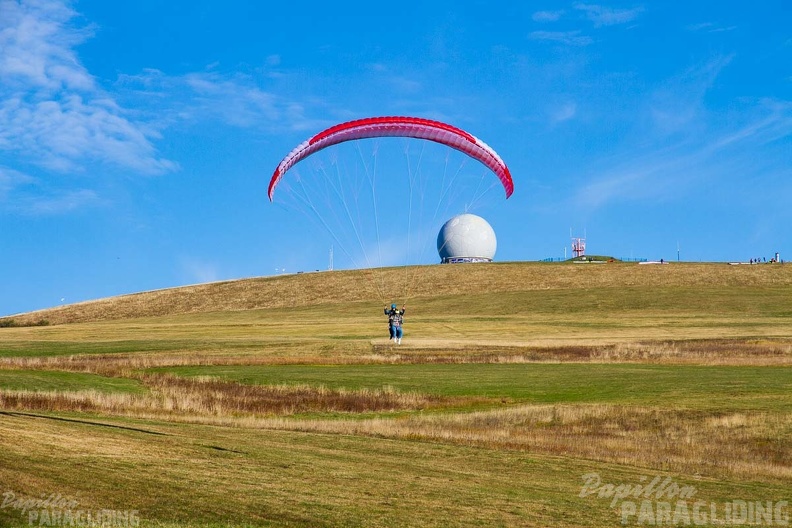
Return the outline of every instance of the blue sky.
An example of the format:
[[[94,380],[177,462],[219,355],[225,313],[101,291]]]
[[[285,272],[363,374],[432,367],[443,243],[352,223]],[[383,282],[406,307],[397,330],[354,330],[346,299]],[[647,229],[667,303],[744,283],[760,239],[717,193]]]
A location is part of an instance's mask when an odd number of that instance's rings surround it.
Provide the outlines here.
[[[512,170],[516,191],[510,200],[491,198],[476,213],[487,218],[498,234],[497,260],[533,260],[562,256],[572,230],[587,236],[589,253],[675,260],[678,246],[683,260],[727,261],[774,255],[792,260],[792,12],[788,2],[652,2],[634,3],[449,1],[384,3],[370,2],[135,1],[0,0],[0,315],[119,294],[217,280],[327,268],[329,247],[338,244],[306,214],[266,199],[266,187],[274,166],[297,144],[333,123],[375,115],[411,115],[443,120],[469,131],[496,149]],[[367,142],[360,159],[386,149],[377,163],[386,179],[403,144]],[[396,235],[378,248],[391,256],[383,262],[436,261],[432,252],[398,258],[406,243]],[[433,241],[436,223],[409,221],[413,238]],[[354,163],[355,151],[339,149],[323,163]],[[382,201],[389,217],[405,219],[406,203]],[[336,267],[360,265],[335,247]],[[426,170],[444,154],[429,147]],[[452,160],[480,179],[480,166]]]

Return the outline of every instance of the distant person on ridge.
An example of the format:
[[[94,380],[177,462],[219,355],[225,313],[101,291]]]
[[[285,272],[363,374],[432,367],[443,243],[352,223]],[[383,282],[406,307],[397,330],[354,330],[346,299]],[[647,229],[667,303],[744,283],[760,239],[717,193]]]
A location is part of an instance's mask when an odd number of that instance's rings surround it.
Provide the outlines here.
[[[390,308],[384,308],[384,314],[388,316],[389,330],[390,340],[394,340],[400,345],[403,334],[402,326],[403,322],[403,318],[405,311],[405,305],[403,305],[401,310],[397,310],[397,306],[394,302]]]

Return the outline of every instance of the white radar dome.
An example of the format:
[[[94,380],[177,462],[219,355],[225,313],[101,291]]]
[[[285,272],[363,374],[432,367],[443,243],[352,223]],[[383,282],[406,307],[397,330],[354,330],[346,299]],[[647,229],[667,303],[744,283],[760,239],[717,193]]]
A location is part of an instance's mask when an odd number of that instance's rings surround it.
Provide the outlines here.
[[[497,243],[494,230],[487,221],[480,217],[472,214],[461,214],[450,219],[441,228],[437,238],[437,248],[442,263],[471,262],[491,262],[496,252]]]

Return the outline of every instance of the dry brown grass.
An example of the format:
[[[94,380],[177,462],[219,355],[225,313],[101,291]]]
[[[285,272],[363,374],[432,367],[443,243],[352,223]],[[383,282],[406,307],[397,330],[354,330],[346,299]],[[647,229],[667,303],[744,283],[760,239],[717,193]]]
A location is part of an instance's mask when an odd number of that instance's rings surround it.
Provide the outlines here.
[[[316,273],[229,281],[139,293],[42,310],[12,317],[18,324],[33,324],[43,319],[55,324],[183,314],[309,306],[378,300],[387,303],[393,298],[443,297],[534,290],[552,290],[576,288],[639,287],[646,288],[667,286],[688,287],[710,286],[719,287],[788,287],[792,285],[792,265],[737,266],[686,263],[663,266],[640,266],[632,264],[610,264],[597,266],[553,265],[534,263],[502,263],[465,266],[426,266],[404,270],[378,269]],[[404,283],[405,275],[411,277],[406,290]]]
[[[448,442],[482,447],[515,449],[550,455],[561,455],[646,468],[718,477],[733,477],[788,482],[792,477],[792,445],[786,440],[792,433],[792,413],[721,413],[595,404],[591,405],[529,405],[468,413],[405,417],[401,419],[339,420],[245,420],[248,426],[305,431]]]
[[[386,388],[378,390],[335,390],[313,386],[256,386],[209,378],[187,378],[129,370],[131,366],[142,367],[182,361],[190,358],[126,358],[110,367],[96,358],[32,358],[27,362],[59,362],[76,370],[93,372],[108,369],[140,379],[149,390],[142,394],[124,394],[93,391],[63,392],[0,391],[1,409],[28,412],[85,412],[103,415],[249,428],[257,428],[406,439],[523,451],[722,478],[748,478],[766,481],[789,481],[792,477],[792,413],[784,411],[747,412],[605,404],[518,405],[473,412],[450,412],[450,408],[486,403],[485,399],[444,397],[400,392]],[[385,413],[433,409],[432,413],[367,418],[359,413]],[[620,348],[613,353],[621,355],[644,354],[644,349]],[[354,418],[322,418],[322,413],[354,413]],[[669,345],[656,353],[677,354],[673,346]],[[310,418],[294,418],[303,413],[317,414]]]
[[[381,416],[368,418],[358,415],[353,419],[288,418],[296,413],[355,413],[429,409],[454,402],[448,399],[383,390],[344,391],[312,387],[255,387],[209,379],[184,379],[167,376],[151,376],[147,381],[152,393],[144,395],[112,394],[90,391],[66,393],[58,392],[0,391],[0,408],[23,412],[84,412],[197,424],[418,440],[570,457],[715,478],[742,478],[770,482],[788,482],[792,477],[792,446],[787,440],[792,434],[792,413],[702,411],[601,404],[523,405],[466,413],[412,414],[399,418]]]
[[[703,340],[624,342],[589,345],[583,344],[539,346],[511,346],[496,344],[481,344],[477,345],[453,343],[445,345],[434,343],[429,346],[413,345],[405,352],[394,352],[393,347],[387,344],[374,344],[373,349],[374,353],[361,357],[362,361],[397,363],[506,363],[569,362],[614,363],[634,362],[664,364],[737,365],[792,365],[792,341],[788,339],[707,339]]]
[[[598,347],[591,356],[593,360],[605,362],[620,362],[633,361],[667,363],[692,363],[704,365],[787,365],[792,364],[792,341],[785,339],[740,340],[736,339],[713,339],[709,340],[693,340],[656,342],[618,343],[612,346]]]
[[[185,366],[220,365],[259,365],[303,363],[306,359],[261,357],[191,353],[177,353],[175,354],[126,354],[57,356],[0,358],[0,369],[33,370],[55,370],[96,374],[104,376],[139,378],[142,370],[155,368]]]
[[[312,386],[269,386],[247,385],[210,378],[184,378],[168,375],[147,374],[140,377],[150,392],[142,394],[107,393],[92,390],[70,392],[0,391],[0,408],[31,411],[90,412],[128,416],[150,416],[167,417],[183,415],[198,416],[229,417],[240,415],[289,415],[298,413],[319,412],[363,413],[426,409],[448,402],[443,397],[400,392],[389,389],[336,390]]]
[[[95,374],[114,377],[140,378],[146,369],[189,366],[323,364],[327,365],[374,364],[467,364],[567,362],[610,363],[636,362],[658,364],[671,364],[777,366],[792,365],[792,341],[787,339],[740,340],[722,339],[653,342],[631,342],[601,345],[537,346],[469,345],[432,343],[427,346],[415,345],[401,349],[389,344],[373,344],[346,355],[319,356],[308,353],[296,354],[289,350],[279,353],[263,354],[258,352],[243,354],[209,351],[184,353],[88,354],[65,356],[9,357],[0,358],[0,370],[55,370]]]

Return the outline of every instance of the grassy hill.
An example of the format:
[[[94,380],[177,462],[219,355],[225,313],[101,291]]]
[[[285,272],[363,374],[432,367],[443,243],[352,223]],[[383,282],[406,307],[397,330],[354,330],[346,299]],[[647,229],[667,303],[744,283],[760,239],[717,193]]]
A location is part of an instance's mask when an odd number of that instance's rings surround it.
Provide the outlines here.
[[[186,314],[278,308],[294,308],[330,304],[377,301],[384,303],[481,295],[497,298],[497,294],[527,292],[570,292],[574,294],[606,289],[620,297],[618,290],[625,290],[628,296],[653,305],[652,296],[659,291],[693,292],[698,289],[742,292],[747,289],[787,288],[792,286],[792,266],[781,265],[732,266],[720,263],[676,263],[662,267],[619,263],[595,266],[535,263],[482,263],[473,265],[446,265],[312,273],[228,281],[139,293],[42,310],[9,318],[22,325],[34,324],[42,319],[55,324]]]
[[[611,526],[621,524],[624,503],[580,492],[586,475],[597,474],[603,483],[636,485],[658,476],[695,489],[695,498],[724,516],[727,501],[784,501],[792,488],[792,267],[785,265],[729,266],[725,264],[672,263],[668,265],[503,263],[314,273],[223,282],[115,297],[14,316],[14,325],[0,328],[0,473],[6,491],[21,500],[60,494],[87,510],[133,511],[141,526]],[[406,337],[401,347],[388,341],[382,307],[393,302],[407,302]],[[1,526],[29,526],[31,515],[11,503],[0,511]],[[654,513],[662,501],[651,499]]]

